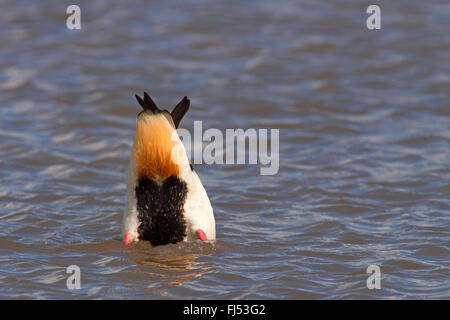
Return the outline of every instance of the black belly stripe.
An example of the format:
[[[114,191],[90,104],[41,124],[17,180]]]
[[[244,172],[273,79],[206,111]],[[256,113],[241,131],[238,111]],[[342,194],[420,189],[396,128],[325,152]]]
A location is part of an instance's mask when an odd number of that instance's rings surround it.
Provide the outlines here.
[[[136,193],[138,217],[140,224],[138,230],[140,240],[145,240],[150,241],[153,246],[171,243],[176,243],[182,241],[186,235],[186,222],[184,218],[184,205],[187,193],[187,184],[174,176],[170,176],[160,185],[148,178],[143,178],[138,181],[135,191]]]

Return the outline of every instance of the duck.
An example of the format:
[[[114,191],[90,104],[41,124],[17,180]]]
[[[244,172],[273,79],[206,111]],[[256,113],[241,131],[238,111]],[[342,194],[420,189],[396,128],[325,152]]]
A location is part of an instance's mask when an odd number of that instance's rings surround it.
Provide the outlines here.
[[[123,215],[121,236],[126,245],[141,241],[148,241],[154,246],[183,242],[202,241],[214,241],[216,237],[215,220],[213,210],[206,191],[197,173],[189,162],[185,148],[176,130],[190,106],[190,101],[186,96],[170,111],[158,108],[148,93],[144,91],[143,98],[136,94],[136,98],[142,110],[137,115],[135,138],[130,154],[129,165],[126,176],[126,189],[127,193],[125,209]]]

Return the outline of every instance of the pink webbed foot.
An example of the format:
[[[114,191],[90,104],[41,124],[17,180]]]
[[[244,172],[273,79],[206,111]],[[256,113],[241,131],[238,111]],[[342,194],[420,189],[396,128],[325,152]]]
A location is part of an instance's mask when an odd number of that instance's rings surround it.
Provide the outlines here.
[[[203,240],[201,241],[206,241],[207,239],[207,238],[203,230],[199,229],[196,232],[198,239]]]
[[[127,233],[126,233],[124,241],[125,244],[128,245],[132,243],[133,241],[133,237],[131,233],[129,232]]]

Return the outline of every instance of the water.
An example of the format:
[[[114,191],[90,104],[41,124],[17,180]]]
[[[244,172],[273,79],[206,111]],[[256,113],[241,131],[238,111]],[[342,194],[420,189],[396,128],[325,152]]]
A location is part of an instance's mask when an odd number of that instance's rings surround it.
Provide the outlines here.
[[[239,299],[450,298],[449,243],[449,215],[450,5],[445,1],[378,1],[382,11],[382,30],[370,32],[365,26],[366,4],[350,1],[224,1],[143,2],[78,1],[82,12],[82,30],[73,31],[66,29],[66,3],[3,0],[0,21],[0,298],[120,298]],[[120,241],[120,224],[125,201],[125,175],[138,106],[133,94],[148,90],[160,106],[173,106],[186,94],[191,100],[191,108],[181,125],[192,130],[194,120],[203,120],[203,128],[280,128],[280,170],[275,176],[260,176],[260,165],[195,165],[210,198],[216,215],[218,243],[179,244],[153,248],[143,242],[128,248]],[[381,266],[381,290],[366,289],[366,268],[372,264]],[[81,290],[68,290],[66,269],[70,264],[81,267]]]

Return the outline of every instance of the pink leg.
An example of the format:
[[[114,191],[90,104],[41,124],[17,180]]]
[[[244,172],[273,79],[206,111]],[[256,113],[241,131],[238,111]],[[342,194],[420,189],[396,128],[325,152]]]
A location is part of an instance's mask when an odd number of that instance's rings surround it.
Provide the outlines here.
[[[205,241],[207,240],[207,238],[203,230],[199,229],[196,232],[197,236],[200,240]]]
[[[126,245],[128,245],[132,243],[133,242],[133,238],[130,232],[129,232],[127,233],[126,233],[124,241]]]

